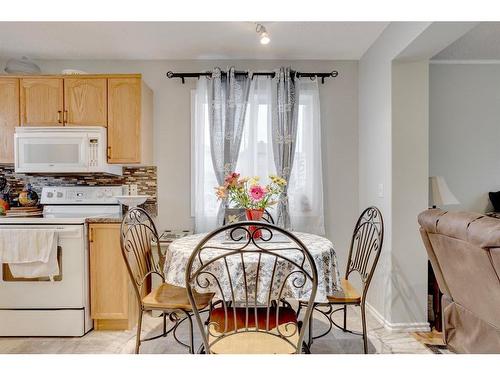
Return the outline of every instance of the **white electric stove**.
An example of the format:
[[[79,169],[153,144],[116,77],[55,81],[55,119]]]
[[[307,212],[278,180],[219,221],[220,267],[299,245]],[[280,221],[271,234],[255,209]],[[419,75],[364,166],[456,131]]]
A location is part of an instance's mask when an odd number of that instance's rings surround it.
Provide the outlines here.
[[[0,218],[0,236],[2,229],[31,229],[42,228],[55,230],[58,236],[58,259],[61,272],[52,282],[48,278],[26,279],[16,279],[9,273],[7,264],[0,265],[0,336],[82,336],[92,328],[92,321],[90,317],[89,278],[89,256],[87,236],[88,231],[86,222],[88,218],[121,217],[121,206],[114,197],[122,193],[121,186],[97,186],[93,187],[43,187],[41,201],[44,206],[42,218]]]

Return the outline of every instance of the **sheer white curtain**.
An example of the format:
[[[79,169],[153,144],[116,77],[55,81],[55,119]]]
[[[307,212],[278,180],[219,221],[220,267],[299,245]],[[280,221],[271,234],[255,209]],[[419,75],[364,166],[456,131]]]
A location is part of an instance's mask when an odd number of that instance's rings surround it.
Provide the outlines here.
[[[308,78],[300,78],[298,121],[295,155],[288,189],[291,225],[294,230],[318,234],[324,234],[323,189],[321,147],[321,124],[318,79],[312,80]]]
[[[299,81],[300,85],[298,131],[294,162],[289,184],[289,201],[292,230],[320,234],[324,234],[323,195],[321,155],[321,127],[318,83],[307,78]],[[192,205],[195,218],[195,229],[197,233],[209,231],[216,227],[218,203],[214,193],[214,188],[218,183],[212,166],[210,150],[206,78],[200,78],[196,89],[192,95],[192,168],[193,194]],[[276,173],[273,155],[271,127],[272,114],[271,109],[272,81],[266,77],[255,76],[250,89],[249,100],[236,171],[244,176],[261,176],[263,184],[267,182],[267,175]],[[275,211],[271,209],[271,214],[276,218]]]
[[[271,86],[271,81],[268,77],[258,76],[254,76],[251,88],[250,89],[247,113],[240,148],[240,153],[236,167],[236,171],[243,176],[259,176],[263,184],[268,183],[268,176],[272,174],[276,174],[276,170],[273,158],[272,137],[272,126],[271,97],[272,93]],[[267,209],[276,220],[275,206]]]
[[[267,181],[267,177],[271,174],[275,174],[275,168],[272,155],[271,130],[271,109],[270,105],[271,97],[271,81],[269,78],[256,76],[253,80],[249,95],[249,101],[242,138],[239,157],[236,168],[237,172],[245,176],[261,176],[263,184]]]
[[[208,100],[208,83],[206,78],[200,77],[197,83],[196,90],[193,91],[191,96],[192,120],[192,163],[192,213],[195,219],[195,231],[198,233],[207,232],[216,228],[217,216],[219,204],[214,193],[214,187],[218,185],[212,162],[210,143]]]

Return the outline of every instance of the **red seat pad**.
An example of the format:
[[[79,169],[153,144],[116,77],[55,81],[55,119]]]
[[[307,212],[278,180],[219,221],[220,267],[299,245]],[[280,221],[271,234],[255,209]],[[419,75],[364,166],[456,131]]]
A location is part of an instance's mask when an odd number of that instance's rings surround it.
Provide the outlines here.
[[[274,307],[269,307],[269,325],[266,327],[268,313],[268,309],[265,307],[260,307],[256,309],[253,307],[248,307],[248,327],[261,329],[262,330],[272,330],[278,325],[289,323],[297,324],[297,316],[294,310],[288,307],[282,307],[278,308]],[[227,307],[227,332],[235,331],[235,318],[234,309],[236,313],[236,326],[238,329],[242,329],[246,327],[246,307],[241,307],[233,308]],[[215,323],[214,327],[217,332],[225,332],[225,319],[226,315],[223,306],[212,310],[211,312],[210,323]],[[255,318],[257,314],[257,324],[256,326]]]

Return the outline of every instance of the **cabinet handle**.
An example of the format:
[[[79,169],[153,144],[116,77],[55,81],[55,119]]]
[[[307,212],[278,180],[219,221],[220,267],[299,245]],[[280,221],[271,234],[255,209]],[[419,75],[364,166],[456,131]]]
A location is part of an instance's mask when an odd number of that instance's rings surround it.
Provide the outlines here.
[[[89,242],[93,243],[93,228],[90,228],[89,238]]]
[[[60,124],[62,123],[61,114],[62,116],[62,111],[58,110],[60,111],[56,111],[58,112],[58,123]]]
[[[68,110],[65,110],[63,116],[63,120],[64,124],[67,124],[68,122]]]
[[[107,149],[107,157],[110,158],[111,158],[111,146],[108,146]]]

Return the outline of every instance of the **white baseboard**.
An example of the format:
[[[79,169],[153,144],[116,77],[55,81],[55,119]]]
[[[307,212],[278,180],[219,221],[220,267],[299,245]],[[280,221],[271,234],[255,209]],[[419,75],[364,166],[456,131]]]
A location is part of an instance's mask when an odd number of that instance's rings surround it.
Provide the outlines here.
[[[428,322],[423,322],[401,323],[393,323],[386,320],[379,311],[372,306],[368,303],[366,303],[367,310],[372,314],[372,316],[384,326],[384,328],[392,332],[430,332],[430,326]]]

